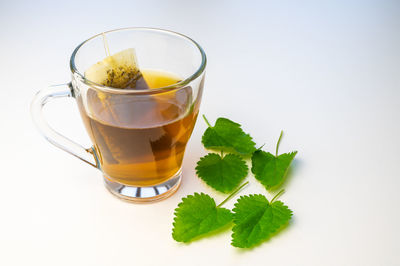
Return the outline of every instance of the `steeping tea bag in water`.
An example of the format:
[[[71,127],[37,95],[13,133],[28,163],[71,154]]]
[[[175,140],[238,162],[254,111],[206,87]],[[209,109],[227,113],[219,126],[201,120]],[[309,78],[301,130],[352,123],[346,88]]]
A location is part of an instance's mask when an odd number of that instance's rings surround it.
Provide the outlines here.
[[[130,48],[111,55],[109,53],[108,45],[104,37],[104,43],[107,57],[93,65],[85,71],[85,77],[92,82],[109,87],[120,89],[126,89],[145,90],[149,88],[138,66],[135,50]],[[87,97],[89,104],[89,113],[98,120],[113,125],[124,126],[132,115],[131,106],[136,106],[135,97],[123,97],[123,95],[108,93],[94,89],[89,89],[87,93]],[[113,136],[104,132],[102,128],[99,128],[99,134],[95,137],[99,143],[108,143],[103,148],[115,151],[113,153],[105,152],[105,159],[111,162],[116,163],[120,162],[120,158],[123,154],[122,149],[118,148]],[[147,102],[153,102],[150,96],[144,96]]]
[[[85,77],[91,81],[105,86],[120,89],[128,89],[143,90],[150,89],[144,78],[138,66],[136,54],[133,48],[126,49],[112,55],[110,55],[107,42],[104,35],[104,44],[107,57],[93,65],[85,71]],[[103,115],[103,119],[112,121],[118,123],[122,121],[121,112],[121,101],[126,101],[118,96],[114,97],[114,95],[95,90],[93,90],[88,92],[87,98],[93,102],[97,99],[101,104],[104,110]]]
[[[132,186],[139,184],[146,186],[155,182],[161,183],[165,181],[163,178],[172,176],[179,170],[184,153],[184,149],[192,131],[199,109],[194,105],[192,88],[188,85],[179,87],[179,83],[182,79],[179,75],[156,69],[139,69],[135,50],[131,48],[110,55],[105,37],[105,45],[106,57],[101,61],[89,67],[85,72],[85,77],[92,82],[117,89],[111,91],[93,86],[88,86],[87,90],[82,90],[79,101],[82,115],[87,129],[93,142],[104,172],[114,180],[123,184],[131,182]],[[124,93],[124,89],[143,90],[151,90],[174,85],[178,86],[155,93],[136,92],[128,92]]]
[[[89,80],[96,83],[109,87],[117,88],[122,89],[139,89],[137,90],[149,89],[149,87],[144,79],[140,70],[139,69],[135,52],[134,48],[130,48],[107,57],[101,61],[91,66],[85,73],[85,77]]]

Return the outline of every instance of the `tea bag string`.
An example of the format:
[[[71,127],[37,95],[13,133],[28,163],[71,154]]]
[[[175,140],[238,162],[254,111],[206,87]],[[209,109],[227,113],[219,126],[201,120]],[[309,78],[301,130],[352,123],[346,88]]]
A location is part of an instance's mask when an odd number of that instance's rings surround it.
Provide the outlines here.
[[[104,108],[109,110],[110,113],[112,118],[114,121],[115,122],[119,124],[120,122],[117,117],[109,102],[108,101],[109,96],[102,93],[104,92],[101,92],[102,96],[101,99],[102,97],[101,101]],[[111,56],[109,47],[107,39],[105,34],[103,31],[102,35],[103,39],[103,43],[105,51],[106,57],[107,57]]]
[[[105,34],[103,31],[102,35],[103,37],[103,41],[105,52],[105,53],[107,57],[110,56],[110,51],[107,39]]]

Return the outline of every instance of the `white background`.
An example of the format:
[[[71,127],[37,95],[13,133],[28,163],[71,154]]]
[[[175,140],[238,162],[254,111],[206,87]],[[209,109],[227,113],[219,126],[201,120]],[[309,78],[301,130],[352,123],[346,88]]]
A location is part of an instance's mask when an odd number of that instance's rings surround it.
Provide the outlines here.
[[[400,179],[400,2],[396,1],[179,1],[0,1],[0,72],[1,96],[0,163],[0,265],[342,265],[400,265],[399,225]],[[244,251],[230,246],[230,231],[186,245],[175,242],[171,236],[173,210],[184,195],[204,191],[220,202],[226,197],[209,188],[195,176],[194,169],[197,160],[206,153],[199,142],[206,124],[199,119],[188,147],[184,161],[184,178],[180,190],[169,199],[155,204],[137,205],[123,202],[115,198],[104,189],[100,172],[46,142],[34,128],[29,116],[29,103],[36,91],[49,85],[68,82],[70,78],[68,62],[74,47],[90,36],[103,31],[128,26],[161,27],[186,34],[199,42],[208,54],[207,78],[201,110],[213,122],[221,115],[241,123],[259,145],[266,143],[265,149],[272,151],[281,129],[286,131],[279,151],[287,152],[295,149],[299,151],[285,186],[286,193],[280,197],[295,213],[290,226],[278,235],[252,250]],[[60,100],[49,105],[46,111],[53,127],[81,143],[89,144],[74,102],[70,100]],[[250,185],[240,194],[263,193],[272,198],[251,176]],[[230,208],[235,203],[234,199],[225,205]]]

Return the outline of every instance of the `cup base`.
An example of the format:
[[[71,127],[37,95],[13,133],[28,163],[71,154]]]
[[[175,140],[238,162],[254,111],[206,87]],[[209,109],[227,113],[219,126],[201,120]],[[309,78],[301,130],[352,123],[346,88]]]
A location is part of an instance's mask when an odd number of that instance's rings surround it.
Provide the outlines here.
[[[122,200],[127,201],[133,203],[149,203],[159,201],[167,198],[173,194],[179,188],[181,181],[181,169],[174,176],[164,183],[152,186],[140,187],[130,186],[111,181],[108,178],[104,177],[104,182],[106,187],[113,195]]]

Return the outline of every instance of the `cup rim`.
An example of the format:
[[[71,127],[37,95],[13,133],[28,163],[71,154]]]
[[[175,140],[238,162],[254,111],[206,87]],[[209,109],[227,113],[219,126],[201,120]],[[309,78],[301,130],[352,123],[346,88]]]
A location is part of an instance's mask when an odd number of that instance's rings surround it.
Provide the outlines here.
[[[145,27],[128,27],[124,28],[120,28],[107,31],[94,35],[81,43],[75,48],[71,56],[70,61],[70,67],[72,74],[76,74],[86,83],[96,88],[105,92],[121,94],[151,94],[160,93],[180,88],[187,85],[201,75],[204,71],[206,66],[207,60],[206,55],[204,51],[200,45],[195,41],[189,37],[180,33],[172,31],[159,28]],[[187,40],[195,45],[198,49],[201,55],[201,63],[199,67],[193,74],[186,78],[178,82],[171,85],[158,88],[154,89],[141,90],[127,89],[120,89],[106,86],[96,83],[85,78],[84,74],[80,73],[77,68],[75,64],[75,57],[80,48],[88,42],[95,38],[100,36],[104,34],[119,31],[123,31],[125,30],[140,30],[158,32],[171,34]]]

